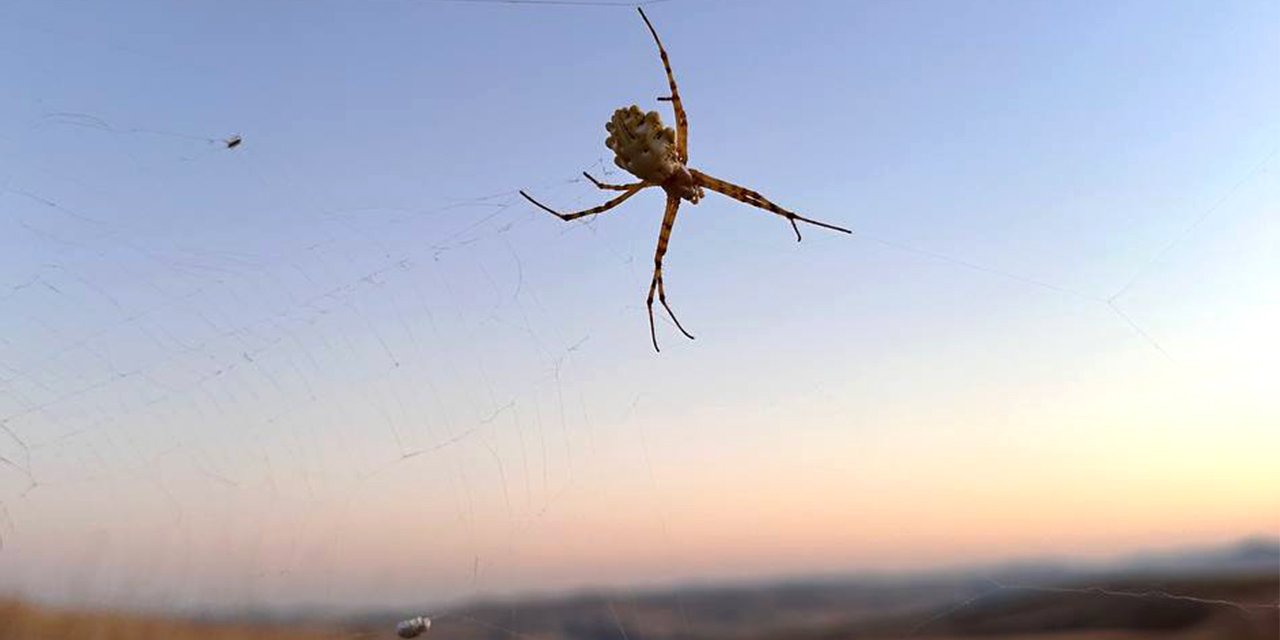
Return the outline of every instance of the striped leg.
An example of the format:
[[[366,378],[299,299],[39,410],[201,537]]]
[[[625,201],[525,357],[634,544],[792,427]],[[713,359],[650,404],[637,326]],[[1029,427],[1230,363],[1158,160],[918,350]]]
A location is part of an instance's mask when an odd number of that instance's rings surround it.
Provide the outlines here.
[[[570,221],[574,219],[604,212],[620,204],[642,189],[651,185],[642,182],[628,186],[626,192],[610,200],[602,205],[582,211],[566,214],[560,213],[538,202],[522,190],[519,192],[522,196],[538,207],[566,221]]]
[[[583,175],[597,187],[603,190],[625,191],[637,185],[643,184],[643,182],[639,182],[622,185],[603,183],[597,180],[591,175],[584,171]]]
[[[702,186],[745,203],[780,215],[788,219],[792,225],[797,237],[797,241],[801,241],[801,235],[797,224],[797,220],[817,226],[846,233],[853,233],[849,229],[807,218],[784,209],[773,203],[757,192],[710,176],[696,170],[690,169],[692,174],[697,182]]]
[[[668,246],[669,240],[676,217],[680,201],[678,197],[668,195],[667,202],[655,256],[655,268],[647,300],[647,305],[652,341],[656,351],[660,351],[656,339],[656,333],[652,308],[655,290],[661,303],[679,330],[688,338],[695,339],[681,325],[666,300],[662,272],[662,262]]]
[[[671,102],[675,113],[677,136],[677,157],[683,163],[688,163],[688,121],[678,91],[677,85],[673,75],[668,56],[654,28],[641,8],[637,7],[648,28],[653,36],[659,49],[660,56],[664,66],[671,90],[671,96],[658,98]]]

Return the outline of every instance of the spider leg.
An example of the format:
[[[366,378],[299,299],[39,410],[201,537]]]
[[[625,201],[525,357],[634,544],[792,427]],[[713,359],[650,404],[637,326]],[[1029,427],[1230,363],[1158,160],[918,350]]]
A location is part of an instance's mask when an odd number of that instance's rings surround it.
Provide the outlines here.
[[[675,113],[677,134],[677,157],[683,163],[688,163],[688,120],[680,98],[667,53],[660,40],[654,28],[641,8],[637,7],[639,12],[657,44],[669,83],[672,95],[657,99],[671,102]]]
[[[696,181],[702,186],[745,203],[777,214],[787,218],[792,225],[797,237],[797,241],[801,241],[801,236],[797,222],[805,222],[816,226],[851,234],[851,230],[831,224],[807,218],[785,209],[773,203],[757,192],[710,176],[699,171],[690,169]]]
[[[603,190],[625,191],[635,186],[644,183],[640,182],[622,185],[603,183],[597,180],[591,175],[584,171],[583,175],[597,187]]]
[[[567,214],[560,213],[538,202],[522,190],[519,193],[536,206],[566,221],[570,221],[578,218],[601,213],[613,208],[643,189],[652,185],[642,182],[627,186],[625,192],[602,205],[581,211]]]
[[[646,303],[651,331],[651,338],[656,351],[660,351],[656,339],[656,333],[653,314],[653,304],[655,289],[661,303],[679,330],[688,338],[695,339],[692,335],[684,329],[667,302],[665,295],[662,272],[662,262],[668,246],[669,240],[676,217],[680,201],[678,197],[668,195],[664,216],[655,256],[655,265],[654,272]]]

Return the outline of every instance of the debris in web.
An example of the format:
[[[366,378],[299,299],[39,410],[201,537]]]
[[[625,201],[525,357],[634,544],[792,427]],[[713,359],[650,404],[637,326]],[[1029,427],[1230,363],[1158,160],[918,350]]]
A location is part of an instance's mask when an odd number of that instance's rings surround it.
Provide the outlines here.
[[[238,134],[223,138],[144,127],[131,127],[119,128],[114,126],[104,119],[93,114],[63,111],[44,113],[40,118],[42,123],[49,125],[75,126],[99,130],[115,134],[143,134],[205,142],[211,144],[220,144],[229,149],[233,149],[241,144],[243,138]]]
[[[431,618],[424,616],[418,616],[399,622],[396,626],[396,633],[401,638],[415,638],[427,632],[431,626]]]

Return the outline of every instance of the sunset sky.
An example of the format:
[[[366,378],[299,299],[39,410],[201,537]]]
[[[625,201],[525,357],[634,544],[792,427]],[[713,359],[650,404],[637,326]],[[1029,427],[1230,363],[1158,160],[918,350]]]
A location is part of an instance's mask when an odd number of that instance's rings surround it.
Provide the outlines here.
[[[670,301],[695,342],[659,318],[660,355],[651,348],[644,304],[663,203],[656,189],[586,223],[565,224],[521,200],[517,188],[568,211],[605,200],[579,173],[625,182],[602,141],[612,109],[635,103],[672,121],[653,41],[633,8],[426,1],[55,2],[16,0],[0,13],[0,280],[0,591],[44,599],[161,608],[410,605],[525,592],[964,566],[1023,558],[1092,558],[1280,533],[1280,338],[1279,7],[1276,2],[751,2],[671,0],[646,7],[670,54],[691,121],[690,166],[753,188],[800,213],[855,229],[853,237],[809,227],[798,244],[785,220],[716,195],[681,210],[664,271]]]

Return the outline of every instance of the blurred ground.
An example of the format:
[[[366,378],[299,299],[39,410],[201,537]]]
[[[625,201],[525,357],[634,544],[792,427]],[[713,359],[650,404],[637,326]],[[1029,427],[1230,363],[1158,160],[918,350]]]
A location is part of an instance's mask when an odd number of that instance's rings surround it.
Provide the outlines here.
[[[1275,603],[1280,596],[1280,573],[1245,576],[1132,577],[1091,583],[1063,580],[1036,588],[1004,586],[970,578],[898,584],[862,582],[791,584],[759,587],[686,590],[638,595],[604,594],[475,605],[440,616],[426,637],[444,640],[633,640],[652,639],[831,640],[919,638],[938,640],[993,638],[1004,640],[1244,640],[1280,638],[1280,621]],[[395,616],[390,613],[334,622],[306,621],[289,624],[212,623],[119,614],[59,611],[11,601],[0,604],[0,640],[91,639],[258,640],[369,639],[394,637]]]
[[[105,612],[74,612],[38,607],[12,600],[0,601],[0,640],[51,640],[55,639],[102,640],[314,640],[337,637],[331,633],[280,627],[275,628],[245,623],[202,623],[183,620]]]

